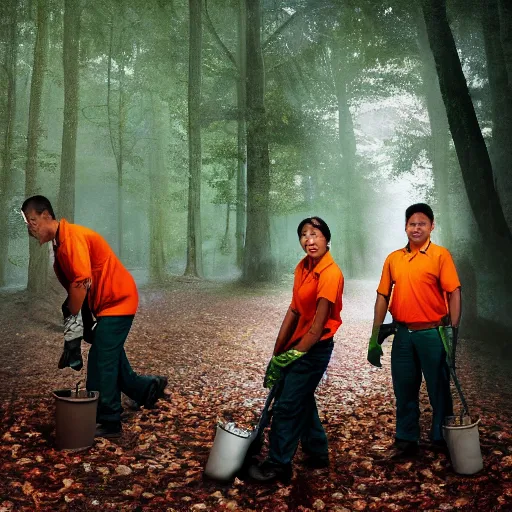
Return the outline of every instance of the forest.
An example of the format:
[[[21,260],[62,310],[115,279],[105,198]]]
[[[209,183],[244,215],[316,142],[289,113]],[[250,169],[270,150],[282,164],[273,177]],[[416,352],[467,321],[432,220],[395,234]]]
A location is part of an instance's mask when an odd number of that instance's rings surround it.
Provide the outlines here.
[[[409,204],[426,201],[436,214],[432,240],[451,251],[462,283],[461,337],[469,342],[462,357],[474,364],[483,343],[494,362],[483,368],[472,365],[468,375],[483,375],[466,384],[477,401],[479,383],[490,382],[496,360],[511,361],[507,351],[512,327],[512,171],[512,4],[507,0],[97,0],[1,0],[0,5],[0,241],[0,319],[4,327],[0,336],[2,413],[7,426],[14,424],[18,405],[25,422],[38,421],[27,402],[60,383],[74,385],[76,375],[56,373],[62,338],[59,328],[62,291],[52,272],[52,249],[29,238],[19,209],[25,198],[42,193],[53,203],[57,217],[91,228],[102,235],[135,278],[141,291],[141,312],[133,349],[135,364],[149,371],[166,363],[179,389],[183,373],[196,364],[184,352],[177,366],[165,357],[159,362],[154,323],[163,322],[164,339],[190,340],[192,350],[204,351],[204,340],[187,332],[188,321],[220,343],[219,357],[229,352],[225,336],[232,335],[234,351],[252,331],[265,346],[258,368],[241,368],[235,355],[228,379],[236,387],[235,371],[263,373],[272,338],[289,299],[293,270],[303,253],[295,235],[298,222],[314,214],[326,220],[333,232],[331,250],[347,281],[345,302],[356,320],[346,328],[362,340],[351,355],[365,359],[364,346],[371,329],[371,308],[385,256],[406,244],[404,213]],[[31,490],[25,510],[93,510],[63,504],[57,488],[47,506]],[[494,502],[462,501],[462,510],[493,510],[512,497],[508,480]],[[30,351],[43,338],[49,351],[40,357],[47,366],[30,386],[29,379],[37,373]],[[177,389],[170,393],[188,415],[189,397]],[[205,372],[215,381],[204,397],[213,397],[221,378],[210,375],[218,360]],[[340,510],[368,510],[352,498]],[[6,426],[3,442],[18,443],[30,452],[35,448],[11,439]],[[258,322],[266,323],[265,300],[269,303],[270,321],[265,334]],[[309,510],[309,496],[289,508]],[[230,309],[244,336],[231,330]],[[0,510],[18,510],[3,504],[8,494],[0,494]],[[260,509],[255,502],[243,502],[242,509]],[[168,498],[148,510],[165,510]],[[225,503],[196,508],[229,509]],[[405,511],[407,498],[394,498]],[[196,458],[204,464],[205,447]]]

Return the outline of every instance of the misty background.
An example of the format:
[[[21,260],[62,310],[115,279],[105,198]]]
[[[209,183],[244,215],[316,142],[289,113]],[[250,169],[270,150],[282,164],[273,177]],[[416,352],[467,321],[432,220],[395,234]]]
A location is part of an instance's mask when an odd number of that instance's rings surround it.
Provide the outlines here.
[[[246,286],[288,278],[303,253],[295,233],[298,222],[306,216],[320,215],[331,227],[333,255],[346,277],[377,283],[386,254],[406,244],[404,210],[413,202],[428,201],[437,216],[432,241],[447,247],[454,256],[463,287],[463,332],[504,342],[503,334],[511,325],[512,252],[512,8],[506,0],[349,0],[146,0],[142,1],[2,0],[0,7],[0,226],[0,287],[45,294],[51,280],[50,251],[29,240],[19,210],[24,198],[37,193],[49,197],[58,216],[89,227],[103,235],[140,284],[161,283],[180,275],[209,279],[237,279]]]

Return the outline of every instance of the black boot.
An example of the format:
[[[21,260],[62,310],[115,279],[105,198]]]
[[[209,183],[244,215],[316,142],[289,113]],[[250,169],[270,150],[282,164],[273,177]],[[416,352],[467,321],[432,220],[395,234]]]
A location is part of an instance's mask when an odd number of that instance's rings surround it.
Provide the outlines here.
[[[258,465],[254,465],[249,468],[248,473],[251,478],[259,482],[266,483],[270,483],[280,481],[286,484],[290,483],[293,473],[291,464],[284,465],[275,463],[269,460],[265,460],[264,462]]]
[[[164,390],[168,383],[167,377],[163,376],[154,376],[153,381],[150,385],[143,405],[145,408],[150,409],[154,408],[158,399],[164,397]]]
[[[94,437],[113,438],[120,438],[122,431],[121,421],[115,421],[111,422],[105,421],[97,425]]]

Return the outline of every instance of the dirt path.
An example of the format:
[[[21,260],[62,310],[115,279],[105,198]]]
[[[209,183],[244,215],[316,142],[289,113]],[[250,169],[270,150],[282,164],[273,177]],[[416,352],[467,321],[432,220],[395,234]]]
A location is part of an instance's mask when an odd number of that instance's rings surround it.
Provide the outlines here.
[[[469,511],[512,510],[512,438],[509,425],[510,396],[508,363],[494,360],[477,342],[460,343],[461,380],[474,413],[483,417],[480,432],[486,469],[473,477],[455,476],[446,457],[430,448],[425,440],[420,458],[400,463],[381,462],[382,451],[393,441],[394,411],[389,362],[390,342],[385,343],[384,369],[373,369],[365,359],[376,283],[357,281],[347,282],[342,324],[328,372],[317,394],[330,444],[331,460],[329,470],[307,470],[302,464],[300,450],[296,457],[293,485],[264,487],[237,480],[230,486],[203,481],[202,474],[214,436],[214,426],[219,418],[235,421],[242,426],[253,424],[265,400],[262,378],[281,321],[289,302],[291,285],[248,290],[235,285],[176,279],[163,288],[141,290],[141,306],[125,349],[136,371],[167,375],[170,382],[167,395],[156,410],[126,411],[123,437],[116,443],[98,439],[90,450],[78,454],[59,452],[53,448],[54,408],[51,390],[72,386],[86,374],[56,369],[63,342],[58,314],[62,296],[52,292],[45,303],[32,304],[23,293],[0,294],[2,329],[0,348],[0,438],[0,512],[14,510],[72,511],[95,510],[171,511],[176,510],[465,510]],[[428,430],[429,405],[423,392],[422,431]]]

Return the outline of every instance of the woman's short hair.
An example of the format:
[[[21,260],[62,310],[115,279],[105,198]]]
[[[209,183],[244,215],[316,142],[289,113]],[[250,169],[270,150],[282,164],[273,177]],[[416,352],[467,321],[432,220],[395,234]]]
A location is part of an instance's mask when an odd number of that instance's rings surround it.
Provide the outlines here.
[[[329,243],[331,239],[331,233],[329,228],[327,224],[324,220],[317,216],[313,216],[305,219],[300,222],[298,227],[297,232],[299,239],[301,238],[302,230],[305,224],[310,224],[320,231],[326,239],[327,243]]]

